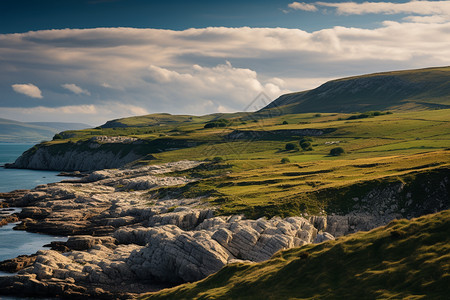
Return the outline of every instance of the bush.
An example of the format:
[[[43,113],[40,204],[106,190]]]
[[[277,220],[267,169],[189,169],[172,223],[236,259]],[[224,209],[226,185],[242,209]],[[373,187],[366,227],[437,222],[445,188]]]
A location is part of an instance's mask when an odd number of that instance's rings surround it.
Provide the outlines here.
[[[314,140],[310,137],[302,137],[299,142],[300,147],[305,151],[312,151],[313,149],[311,143]]]
[[[354,115],[347,118],[347,120],[352,120],[366,118],[377,116],[379,116],[389,114],[393,114],[390,112],[386,112],[374,111],[370,111],[368,112],[362,113],[358,115]]]
[[[216,157],[215,157],[211,160],[214,162],[219,163],[217,162],[222,162],[224,159],[222,157],[218,156]]]
[[[285,150],[290,151],[290,150],[294,150],[298,149],[296,145],[292,143],[287,143],[285,146]]]
[[[317,113],[313,116],[316,117],[320,117],[323,116],[319,113]]]
[[[311,143],[308,141],[304,141],[300,143],[300,145],[302,149],[302,150],[307,151],[312,151],[313,149]]]
[[[55,134],[53,138],[53,140],[63,139],[62,135],[60,134]]]
[[[305,136],[300,139],[300,143],[305,142],[306,141],[311,142],[314,140],[310,137]]]
[[[207,122],[204,126],[204,128],[210,128],[221,127],[225,127],[231,124],[230,123],[228,120],[222,119],[218,119],[216,120]]]
[[[345,150],[341,147],[336,147],[332,149],[331,149],[329,154],[332,156],[339,156],[345,153]]]
[[[289,123],[287,121],[283,121],[282,124],[283,125],[285,125]]]
[[[289,158],[282,158],[281,161],[282,164],[290,163],[290,162]]]

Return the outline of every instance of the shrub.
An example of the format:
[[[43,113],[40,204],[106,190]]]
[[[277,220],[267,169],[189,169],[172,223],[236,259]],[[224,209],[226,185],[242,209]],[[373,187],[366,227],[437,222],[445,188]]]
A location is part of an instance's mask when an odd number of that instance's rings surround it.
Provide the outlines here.
[[[310,137],[305,136],[300,139],[300,143],[306,141],[311,142],[314,140]]]
[[[55,134],[53,138],[53,140],[63,139],[62,135],[60,134]]]
[[[392,114],[392,112],[386,112],[374,111],[370,111],[368,112],[362,113],[358,115],[354,115],[347,118],[347,120],[352,120],[366,118],[377,116],[385,115],[388,114]]]
[[[222,162],[224,159],[222,157],[218,156],[216,157],[215,157],[211,160],[214,162],[219,163],[217,162]]]
[[[292,143],[287,143],[285,146],[285,150],[290,151],[290,150],[294,150],[298,149],[296,145]]]
[[[311,143],[308,141],[304,141],[300,143],[301,148],[305,151],[312,151],[313,149]]]
[[[313,116],[316,117],[320,117],[323,116],[319,113],[317,113]]]
[[[282,158],[281,161],[282,164],[285,164],[290,162],[289,158]]]
[[[336,147],[332,149],[331,149],[329,154],[332,156],[339,156],[345,153],[345,150],[341,147]]]
[[[314,140],[310,137],[302,137],[299,142],[300,147],[305,151],[312,151],[313,149],[311,143]]]
[[[216,120],[207,122],[204,126],[204,128],[210,128],[221,127],[225,127],[231,124],[230,123],[228,120],[222,119],[218,119]]]
[[[282,124],[283,125],[285,125],[289,123],[287,121],[283,121]]]

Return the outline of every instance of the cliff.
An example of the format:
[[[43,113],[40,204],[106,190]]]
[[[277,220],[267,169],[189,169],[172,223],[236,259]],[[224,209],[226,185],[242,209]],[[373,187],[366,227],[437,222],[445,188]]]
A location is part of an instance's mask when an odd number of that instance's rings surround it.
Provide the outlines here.
[[[122,139],[117,137],[105,138],[96,137],[86,141],[81,141],[76,143],[70,142],[56,144],[42,143],[31,148],[25,152],[12,164],[5,166],[11,168],[20,168],[65,171],[86,171],[120,167],[137,160],[146,156],[146,144],[139,140],[130,138]]]

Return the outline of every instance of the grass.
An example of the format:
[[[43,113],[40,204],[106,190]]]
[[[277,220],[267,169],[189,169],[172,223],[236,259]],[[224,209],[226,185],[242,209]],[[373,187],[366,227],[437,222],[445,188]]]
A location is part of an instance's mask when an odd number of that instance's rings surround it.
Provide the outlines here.
[[[409,221],[403,219],[394,221],[387,225],[368,232],[361,232],[316,245],[308,245],[279,252],[269,260],[261,263],[237,263],[226,266],[218,272],[200,281],[183,285],[142,296],[141,299],[345,299],[445,299],[450,292],[450,230],[450,211],[444,211],[439,213],[425,216]]]
[[[396,112],[392,114],[381,114],[371,118],[348,120],[359,114],[321,113],[319,117],[316,113],[295,114],[245,121],[252,114],[213,115],[216,119],[229,118],[230,126],[223,128],[203,128],[212,116],[191,119],[187,116],[153,115],[119,120],[131,127],[103,128],[64,132],[66,139],[50,141],[41,145],[58,152],[75,146],[89,148],[85,141],[96,135],[127,135],[140,138],[144,144],[123,146],[122,154],[132,150],[144,156],[137,164],[156,164],[186,159],[195,160],[212,160],[215,156],[225,159],[218,164],[227,167],[210,169],[197,169],[183,174],[192,178],[201,178],[200,182],[187,185],[177,193],[181,196],[208,196],[205,200],[218,207],[218,213],[225,214],[243,213],[251,217],[308,213],[317,214],[348,211],[351,207],[346,190],[366,182],[368,186],[385,185],[404,180],[405,176],[418,171],[425,173],[438,169],[446,170],[450,168],[450,125],[448,121],[449,109],[437,110]],[[324,135],[312,137],[312,151],[293,150],[285,151],[285,144],[290,143],[298,145],[301,135],[292,131],[302,129],[326,130]],[[243,130],[265,133],[254,137],[250,135],[245,139],[227,139],[228,135],[235,130]],[[99,148],[105,151],[120,151],[121,145],[105,144]],[[329,155],[331,148],[342,147],[346,154],[335,157]],[[289,159],[289,163],[280,163],[283,158]],[[367,189],[352,189],[365,193]],[[156,123],[162,118],[162,123]]]

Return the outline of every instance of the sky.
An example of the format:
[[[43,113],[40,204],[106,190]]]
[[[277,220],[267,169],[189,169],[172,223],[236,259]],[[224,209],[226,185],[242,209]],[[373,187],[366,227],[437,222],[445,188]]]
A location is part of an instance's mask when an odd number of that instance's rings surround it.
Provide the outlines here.
[[[386,71],[450,65],[450,1],[392,1],[388,2],[338,1],[214,1],[77,0],[0,0],[0,118],[28,121],[82,122],[96,126],[114,118],[165,112],[175,114],[201,115],[210,113],[244,111],[262,92],[271,100],[285,93],[312,89],[329,80],[349,76]]]

